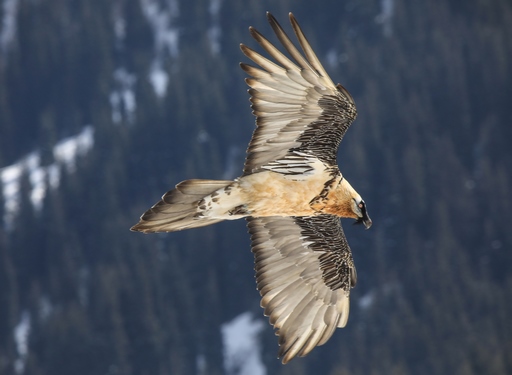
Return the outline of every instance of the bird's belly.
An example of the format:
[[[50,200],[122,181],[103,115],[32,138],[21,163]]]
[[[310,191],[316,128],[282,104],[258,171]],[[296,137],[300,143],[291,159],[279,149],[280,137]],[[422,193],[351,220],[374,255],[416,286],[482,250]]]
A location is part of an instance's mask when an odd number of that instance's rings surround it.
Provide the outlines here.
[[[308,178],[297,181],[279,173],[269,171],[254,174],[242,177],[238,182],[246,203],[247,209],[251,216],[257,217],[268,216],[310,216],[318,213],[310,207],[310,202],[323,190],[325,181],[329,178],[321,174],[308,176]]]

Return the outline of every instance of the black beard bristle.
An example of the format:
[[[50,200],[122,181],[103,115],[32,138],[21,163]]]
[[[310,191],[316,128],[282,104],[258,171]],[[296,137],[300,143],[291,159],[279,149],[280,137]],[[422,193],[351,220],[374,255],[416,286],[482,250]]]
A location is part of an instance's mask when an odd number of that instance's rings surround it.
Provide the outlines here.
[[[359,225],[363,224],[363,218],[360,218],[356,219],[353,223],[353,225]]]

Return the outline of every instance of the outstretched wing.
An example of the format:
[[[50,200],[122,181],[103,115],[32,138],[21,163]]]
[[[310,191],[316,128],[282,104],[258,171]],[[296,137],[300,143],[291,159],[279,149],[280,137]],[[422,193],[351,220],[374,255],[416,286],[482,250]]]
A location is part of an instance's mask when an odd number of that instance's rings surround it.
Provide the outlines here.
[[[257,126],[248,148],[244,174],[249,174],[269,169],[286,174],[299,174],[309,170],[312,163],[312,158],[317,159],[330,166],[335,166],[337,149],[346,131],[356,116],[355,104],[350,94],[340,85],[335,86],[310,46],[293,15],[289,15],[294,32],[304,53],[304,57],[297,49],[272,15],[267,13],[268,20],[279,40],[294,61],[290,60],[256,30],[250,27],[251,34],[261,46],[277,63],[270,61],[245,45],[241,45],[242,52],[262,69],[244,63],[240,65],[252,78],[246,79],[251,97],[252,107]]]
[[[315,346],[324,344],[332,335],[336,327],[345,327],[349,312],[349,292],[356,282],[356,273],[350,249],[343,232],[339,218],[331,215],[321,215],[313,217],[275,217],[247,218],[254,254],[257,285],[262,297],[261,304],[279,336],[279,356],[285,364],[296,356],[306,356]]]

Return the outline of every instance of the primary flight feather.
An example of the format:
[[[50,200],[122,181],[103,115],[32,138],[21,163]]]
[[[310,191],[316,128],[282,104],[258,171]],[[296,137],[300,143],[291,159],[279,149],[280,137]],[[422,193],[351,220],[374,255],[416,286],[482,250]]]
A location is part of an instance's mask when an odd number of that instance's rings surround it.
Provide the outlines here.
[[[293,15],[289,15],[292,27],[303,53],[298,50],[272,15],[267,12],[267,19],[291,60],[251,26],[250,34],[274,61],[268,59],[245,45],[241,45],[242,52],[259,67],[241,63],[241,67],[250,77],[246,79],[256,120],[256,129],[249,144],[242,176],[234,180],[185,180],[164,195],[160,201],[143,214],[132,230],[147,233],[176,231],[209,225],[220,221],[246,218],[251,238],[255,264],[257,286],[262,297],[261,305],[279,337],[279,356],[285,364],[296,356],[306,356],[315,346],[324,344],[332,335],[335,329],[346,325],[349,312],[349,294],[357,279],[351,251],[345,238],[339,218],[353,218],[368,228],[372,225],[364,201],[341,174],[336,161],[337,149],[345,133],[356,117],[356,108],[351,95],[340,84],[334,85],[312,49]]]

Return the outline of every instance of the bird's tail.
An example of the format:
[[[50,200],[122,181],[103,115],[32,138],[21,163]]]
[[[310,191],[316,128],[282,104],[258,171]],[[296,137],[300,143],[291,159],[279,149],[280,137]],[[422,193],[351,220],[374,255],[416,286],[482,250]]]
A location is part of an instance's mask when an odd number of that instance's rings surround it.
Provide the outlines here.
[[[133,231],[138,231],[146,233],[161,232],[170,232],[210,225],[222,221],[227,218],[213,217],[208,217],[208,209],[212,202],[216,202],[222,195],[229,194],[229,186],[234,182],[227,180],[196,180],[186,180],[176,185],[176,188],[166,193],[161,200],[148,210],[142,215],[139,222],[130,229]]]

